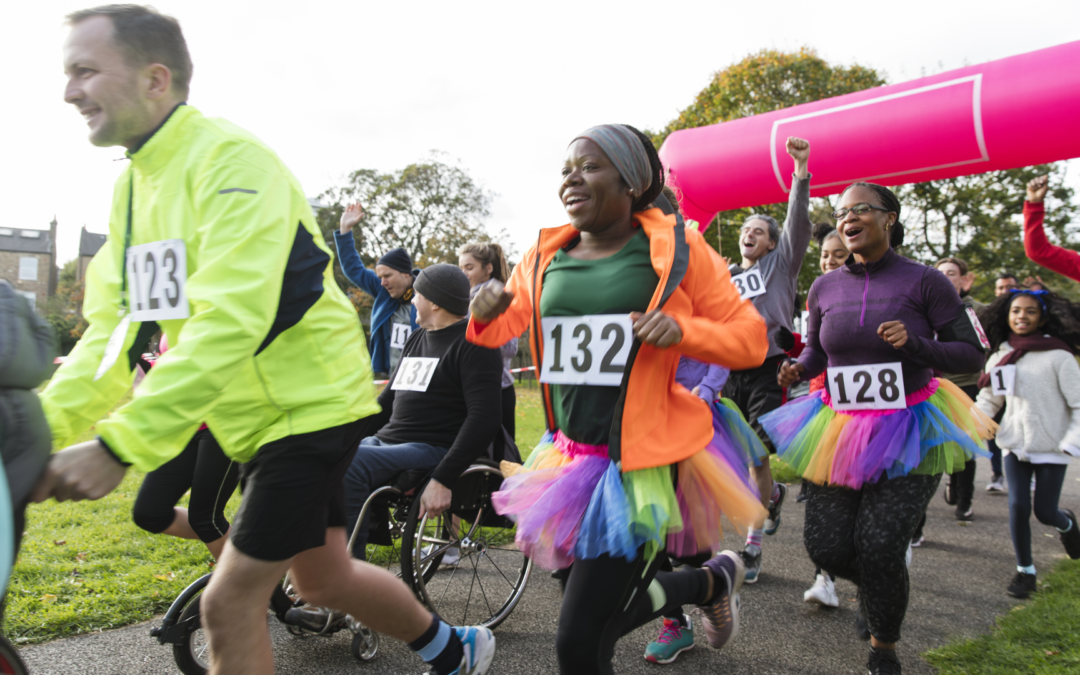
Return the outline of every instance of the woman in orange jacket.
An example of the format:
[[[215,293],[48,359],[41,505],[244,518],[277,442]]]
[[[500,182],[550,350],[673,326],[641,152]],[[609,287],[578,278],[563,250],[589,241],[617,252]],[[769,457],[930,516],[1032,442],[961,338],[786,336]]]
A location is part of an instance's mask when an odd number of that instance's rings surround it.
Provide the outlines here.
[[[508,478],[494,498],[496,510],[517,521],[517,545],[542,566],[554,569],[570,566],[556,642],[562,673],[610,673],[614,645],[621,636],[677,605],[695,603],[705,609],[708,642],[718,649],[734,638],[738,630],[737,595],[744,574],[740,556],[726,550],[691,572],[657,573],[664,549],[676,556],[720,548],[719,513],[743,528],[763,514],[741,450],[719,439],[708,404],[674,381],[681,354],[740,370],[761,364],[767,347],[764,322],[750,304],[740,299],[727,272],[702,237],[662,209],[663,169],[652,143],[636,129],[622,125],[593,127],[571,141],[558,191],[571,223],[542,231],[504,288],[492,283],[473,298],[468,339],[493,348],[529,330],[543,393],[548,432],[518,473]]]

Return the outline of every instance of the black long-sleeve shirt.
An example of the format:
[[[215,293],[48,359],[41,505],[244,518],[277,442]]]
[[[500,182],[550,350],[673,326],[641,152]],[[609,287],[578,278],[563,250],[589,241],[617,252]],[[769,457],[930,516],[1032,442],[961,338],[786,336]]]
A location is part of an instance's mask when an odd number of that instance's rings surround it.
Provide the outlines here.
[[[450,449],[433,474],[434,479],[451,489],[463,471],[482,454],[495,437],[501,426],[501,385],[503,365],[499,351],[474,345],[465,339],[468,320],[464,320],[438,331],[415,330],[404,347],[401,361],[378,400],[389,420],[375,435],[382,441],[391,444],[419,442]],[[394,389],[400,383],[411,382],[419,388],[427,380],[426,391]],[[434,365],[429,361],[408,361],[408,359],[438,359]],[[432,369],[427,378],[429,365]]]

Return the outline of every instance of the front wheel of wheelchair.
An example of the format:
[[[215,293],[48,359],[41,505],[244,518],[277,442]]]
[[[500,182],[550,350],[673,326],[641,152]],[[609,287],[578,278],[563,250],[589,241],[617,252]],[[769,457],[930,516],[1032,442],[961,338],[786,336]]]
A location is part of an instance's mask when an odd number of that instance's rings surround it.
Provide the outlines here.
[[[351,621],[350,629],[353,633],[351,644],[351,652],[353,657],[361,661],[368,661],[374,658],[379,650],[379,634],[359,622]]]
[[[200,613],[200,603],[202,592],[192,598],[184,608],[182,612],[178,623],[182,624],[192,619],[192,629],[179,637],[173,646],[173,654],[175,663],[184,675],[206,675],[209,669],[210,661],[210,652],[209,643],[205,631],[201,628]]]
[[[406,524],[402,542],[402,568],[414,570],[412,584],[416,593],[428,608],[451,625],[482,625],[493,629],[507,618],[521,598],[531,572],[532,563],[514,543],[514,523],[495,513],[491,503],[491,493],[499,489],[503,475],[493,466],[477,464],[466,470],[455,486],[450,511],[437,518],[420,517],[420,498],[414,499]],[[456,551],[458,556],[456,564],[446,564]]]

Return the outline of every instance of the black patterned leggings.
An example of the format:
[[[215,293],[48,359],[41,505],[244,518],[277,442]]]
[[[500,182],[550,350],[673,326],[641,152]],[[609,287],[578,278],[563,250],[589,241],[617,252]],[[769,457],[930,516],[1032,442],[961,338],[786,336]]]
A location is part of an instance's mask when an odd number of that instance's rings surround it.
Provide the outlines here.
[[[898,642],[908,602],[909,584],[905,556],[913,535],[940,481],[940,475],[910,475],[865,485],[859,490],[832,486],[808,485],[804,534],[804,544],[813,562],[837,577],[848,579],[857,585],[866,611],[870,632],[880,643]]]

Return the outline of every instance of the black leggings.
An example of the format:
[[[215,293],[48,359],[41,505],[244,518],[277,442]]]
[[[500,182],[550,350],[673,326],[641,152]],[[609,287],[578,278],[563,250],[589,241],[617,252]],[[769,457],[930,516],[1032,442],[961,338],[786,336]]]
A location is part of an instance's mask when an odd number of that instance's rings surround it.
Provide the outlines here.
[[[208,543],[223,537],[229,529],[229,523],[224,514],[225,507],[239,481],[239,465],[227,457],[210,432],[205,428],[198,432],[180,455],[145,476],[133,507],[133,520],[138,527],[155,534],[163,532],[173,523],[175,517],[174,506],[190,488],[191,492],[188,510],[188,522],[201,541]]]
[[[512,385],[501,389],[502,424],[503,428],[508,432],[511,438],[516,438],[516,420],[515,416],[516,408],[516,392],[514,386]]]
[[[697,569],[690,569],[673,572],[658,571],[667,558],[662,550],[648,567],[640,549],[638,557],[633,561],[605,556],[591,560],[577,560],[571,567],[565,586],[556,639],[557,656],[561,675],[607,675],[613,673],[612,659],[616,642],[631,631],[683,604],[702,604],[706,599],[709,572]],[[654,579],[666,597],[661,606],[654,609],[648,590]]]
[[[804,543],[812,561],[835,576],[853,581],[859,588],[860,597],[865,607],[871,634],[882,643],[897,643],[908,602],[909,586],[905,555],[914,533],[940,481],[940,475],[909,475],[865,485],[859,490],[833,486],[808,485],[805,520]]]
[[[1026,567],[1033,565],[1030,522],[1032,511],[1032,496],[1029,487],[1033,474],[1035,477],[1034,514],[1041,523],[1063,529],[1069,527],[1069,518],[1057,508],[1067,469],[1067,464],[1035,464],[1019,460],[1013,453],[1004,456],[1004,467],[1009,486],[1009,508],[1010,530],[1018,566]]]

